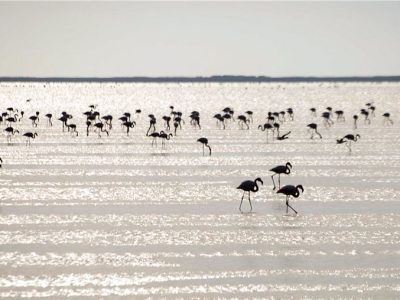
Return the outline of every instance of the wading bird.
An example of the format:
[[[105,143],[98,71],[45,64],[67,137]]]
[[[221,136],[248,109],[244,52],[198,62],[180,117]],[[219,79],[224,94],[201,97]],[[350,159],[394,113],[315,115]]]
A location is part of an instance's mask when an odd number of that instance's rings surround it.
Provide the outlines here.
[[[49,113],[44,116],[48,118],[47,124],[50,126],[52,126],[52,119],[51,121],[52,117],[52,114],[50,113]]]
[[[289,203],[289,197],[292,196],[296,198],[297,198],[301,195],[299,190],[301,189],[303,194],[304,190],[304,189],[302,185],[292,186],[294,185],[286,185],[277,191],[277,193],[281,193],[286,195],[286,213],[288,213],[288,208],[291,208],[296,214],[298,213]]]
[[[196,141],[202,143],[203,145],[203,157],[205,154],[205,147],[208,147],[209,149],[209,155],[211,156],[212,151],[210,146],[208,144],[208,139],[204,137],[200,138]]]
[[[313,123],[311,123],[306,126],[309,127],[309,131],[311,131],[311,137],[309,138],[313,139],[315,134],[317,134],[320,138],[321,139],[322,139],[322,135],[317,131],[317,124]]]
[[[351,151],[351,144],[352,142],[356,142],[360,137],[360,135],[358,134],[355,135],[351,134],[347,134],[342,138],[337,140],[337,144],[345,144],[349,150],[350,153]]]
[[[19,131],[11,127],[8,127],[3,130],[6,132],[7,138],[7,142],[10,143],[11,143],[11,140],[12,136],[16,134],[17,132],[19,135]]]
[[[390,118],[390,113],[384,113],[382,116],[384,117],[384,121],[383,124],[386,125],[384,124],[388,125],[391,124],[389,125],[393,125],[393,122]]]
[[[272,132],[272,136],[274,136],[274,129],[273,125],[270,124],[270,123],[266,123],[263,125],[259,125],[258,128],[259,129],[262,131],[266,131],[267,141],[268,144],[268,132],[270,131]]]
[[[280,188],[280,175],[283,174],[290,174],[292,166],[290,162],[287,162],[286,165],[280,165],[268,170],[276,173],[271,176],[274,186],[273,190],[277,189],[276,188],[276,185],[274,181],[274,176],[277,175],[278,175],[278,188]]]
[[[241,200],[239,208],[240,212],[242,212],[241,208],[244,196],[247,191],[248,193],[248,198],[250,206],[250,211],[252,211],[252,206],[250,198],[250,192],[252,192],[256,193],[259,189],[258,185],[257,184],[258,180],[263,186],[263,180],[262,182],[261,178],[256,178],[254,181],[248,180],[241,183],[237,188],[238,189],[240,189],[244,191]]]
[[[35,131],[34,133],[30,132],[27,132],[22,135],[25,136],[27,138],[26,143],[26,145],[30,145],[31,143],[31,139],[35,139],[36,135],[37,137],[38,135]]]

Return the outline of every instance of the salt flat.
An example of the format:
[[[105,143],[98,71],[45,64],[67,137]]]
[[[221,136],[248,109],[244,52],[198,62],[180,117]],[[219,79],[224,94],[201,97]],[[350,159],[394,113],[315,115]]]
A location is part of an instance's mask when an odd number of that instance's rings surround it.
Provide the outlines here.
[[[399,83],[166,83],[0,83],[1,112],[10,106],[26,112],[24,118],[13,126],[20,131],[8,146],[5,134],[0,141],[0,156],[4,161],[0,173],[0,297],[14,299],[25,297],[38,298],[107,299],[174,298],[361,298],[394,299],[400,296],[400,198]],[[164,130],[163,115],[170,115],[170,104],[183,113],[184,125],[164,148],[151,146],[152,139],[146,136],[150,112],[157,117],[156,130]],[[289,162],[293,165],[292,173],[281,178],[282,184],[303,184],[305,192],[290,202],[300,214],[287,216],[285,210],[285,196],[274,193],[269,168]],[[292,131],[288,140],[267,142],[265,133],[256,128],[265,122],[268,111],[282,111],[290,107],[294,109],[294,120],[281,123],[281,133]],[[101,115],[112,114],[114,118],[110,136],[99,137],[92,131],[87,138],[84,113],[90,104],[96,104]],[[236,122],[228,122],[226,130],[219,129],[213,116],[227,106],[232,107],[236,116],[250,110],[254,112],[250,130],[241,130]],[[261,177],[265,183],[253,197],[253,212],[241,214],[238,209],[242,193],[236,188],[242,181]],[[320,115],[327,106],[345,111],[346,122],[324,128]],[[376,107],[376,115],[368,126],[360,115],[357,131],[353,129],[351,117],[372,101]],[[143,112],[135,118],[137,124],[127,136],[118,119],[124,112],[134,113],[137,108]],[[71,114],[79,132],[77,137],[63,131],[59,118],[63,110]],[[361,137],[349,154],[345,145],[337,145],[335,140],[349,133],[359,133]],[[213,150],[212,156],[202,156],[202,146],[195,141],[202,136],[207,137]],[[188,116],[193,109],[200,112],[202,130],[190,126]],[[316,122],[323,138],[311,140],[305,125]],[[27,147],[22,132],[37,131],[38,137]],[[39,125],[34,129],[28,117],[40,111]],[[394,125],[384,125],[382,115],[391,112]],[[53,113],[53,128],[46,124],[45,113]],[[317,108],[317,117],[310,116],[310,107]],[[248,202],[244,201],[243,210],[248,211]]]

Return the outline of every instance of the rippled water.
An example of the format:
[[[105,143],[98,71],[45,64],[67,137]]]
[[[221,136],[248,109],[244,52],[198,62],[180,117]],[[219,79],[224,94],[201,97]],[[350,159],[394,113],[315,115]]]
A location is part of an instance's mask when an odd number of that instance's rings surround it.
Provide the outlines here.
[[[400,220],[399,83],[216,84],[206,83],[135,84],[87,83],[0,83],[1,112],[10,106],[25,110],[25,118],[14,127],[22,133],[33,129],[28,117],[37,111],[41,112],[37,138],[27,147],[21,134],[8,146],[5,135],[0,142],[0,156],[4,161],[0,174],[0,297],[14,299],[26,297],[59,299],[152,298],[356,298],[396,299],[400,294]],[[146,137],[149,113],[156,114],[158,131],[163,127],[162,115],[169,115],[171,105],[184,114],[185,126],[164,148],[151,146],[151,138]],[[298,216],[286,215],[284,196],[273,193],[269,169],[288,161],[293,165],[292,174],[282,177],[282,184],[302,184],[306,192],[290,203],[300,212]],[[293,107],[295,119],[282,124],[281,132],[292,131],[289,140],[266,143],[266,135],[256,127],[264,123],[268,111],[280,111]],[[114,126],[109,137],[85,136],[84,113],[90,104],[97,104],[101,115],[113,114]],[[252,109],[255,117],[250,130],[239,130],[237,123],[229,123],[226,130],[218,129],[212,116],[227,106],[233,107],[236,116]],[[242,194],[236,188],[242,181],[261,177],[265,183],[253,197],[253,212],[240,214],[238,208]],[[336,123],[329,129],[324,128],[321,118],[310,116],[309,108],[316,107],[319,115],[328,106],[345,111],[346,123]],[[360,117],[358,131],[352,130],[352,116],[372,100],[377,108],[371,125],[366,125]],[[128,138],[117,120],[124,112],[133,112],[140,107],[142,114],[136,118],[137,124]],[[57,120],[62,110],[71,113],[80,133],[78,138],[62,131],[61,122]],[[344,146],[335,144],[335,139],[354,132],[362,135],[350,155]],[[305,126],[312,121],[318,123],[323,140],[310,140]],[[190,127],[188,116],[193,109],[200,111],[202,130]],[[196,139],[206,136],[213,149],[212,157],[202,156],[202,148]],[[391,112],[394,126],[383,125],[383,112]],[[46,126],[45,113],[52,113],[54,126]],[[245,200],[244,211],[250,208]]]

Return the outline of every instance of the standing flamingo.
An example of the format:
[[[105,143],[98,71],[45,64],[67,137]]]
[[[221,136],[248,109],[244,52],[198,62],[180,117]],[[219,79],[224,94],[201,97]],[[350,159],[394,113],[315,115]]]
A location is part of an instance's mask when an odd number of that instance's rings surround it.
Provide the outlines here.
[[[162,148],[166,147],[165,146],[165,142],[166,140],[170,140],[170,139],[173,135],[172,133],[168,134],[167,135],[164,131],[160,131],[159,135],[159,139],[160,137],[162,140]]]
[[[30,145],[31,143],[31,139],[35,139],[36,135],[37,137],[38,135],[35,131],[34,133],[30,132],[27,132],[22,135],[26,137],[27,137],[26,144],[26,145]]]
[[[314,138],[314,134],[317,134],[320,138],[321,139],[322,139],[322,135],[317,131],[317,124],[313,123],[311,123],[306,126],[309,127],[309,131],[312,130],[311,133],[311,137],[309,138],[313,139]]]
[[[101,132],[106,132],[107,136],[109,136],[109,132],[104,128],[104,124],[100,122],[96,123],[94,125],[98,130],[98,134],[101,139]]]
[[[358,115],[353,115],[353,128],[356,129],[357,129],[357,125]]]
[[[356,142],[360,137],[359,133],[354,136],[353,134],[347,134],[342,138],[338,140],[337,139],[337,144],[341,144],[345,143],[345,144],[349,150],[350,153],[351,151],[351,142]]]
[[[127,136],[129,136],[130,127],[131,128],[135,128],[133,127],[137,124],[136,123],[135,121],[126,121],[128,122],[123,122],[125,123],[121,124],[127,128]]]
[[[261,178],[256,178],[254,181],[250,180],[245,181],[240,184],[237,188],[238,189],[240,189],[244,191],[243,196],[242,196],[239,208],[240,212],[242,212],[241,208],[245,193],[248,192],[248,198],[250,206],[250,211],[252,211],[252,206],[250,198],[250,192],[252,192],[256,193],[259,189],[258,185],[257,184],[258,180],[263,186],[263,180],[262,182]]]
[[[274,135],[274,129],[273,125],[270,124],[270,123],[266,123],[263,125],[259,125],[258,128],[259,129],[262,131],[266,131],[267,141],[268,144],[268,132],[271,131],[272,131],[272,135]]]
[[[270,171],[276,173],[271,176],[274,186],[273,190],[277,189],[276,188],[276,185],[273,177],[276,175],[278,175],[278,188],[280,188],[280,175],[283,174],[290,174],[292,166],[290,162],[287,162],[286,165],[279,165],[269,170]]]
[[[302,185],[292,186],[294,185],[286,185],[277,191],[277,193],[281,193],[286,195],[286,213],[288,213],[288,209],[291,208],[297,215],[298,213],[289,203],[289,197],[292,196],[296,198],[298,198],[300,194],[300,189],[301,189],[303,194],[304,190],[304,189]]]
[[[208,139],[204,137],[200,138],[196,141],[202,143],[203,145],[203,157],[205,153],[204,154],[205,147],[208,147],[209,149],[209,154],[211,157],[211,151],[212,151],[210,146],[208,144]]]
[[[48,123],[47,121],[48,125],[52,126],[52,120],[51,122],[52,114],[50,113],[49,113],[44,116],[48,118]]]
[[[157,142],[156,139],[159,138],[160,134],[158,132],[154,132],[152,133],[148,136],[153,137],[152,146],[153,148],[154,144],[157,146]]]
[[[393,125],[393,120],[390,119],[390,113],[386,112],[388,113],[384,113],[382,116],[384,117],[384,121],[383,123],[384,125],[387,124]]]
[[[3,130],[6,132],[7,136],[7,142],[10,143],[11,143],[11,140],[12,136],[16,134],[17,132],[19,135],[19,131],[11,127],[8,127]]]

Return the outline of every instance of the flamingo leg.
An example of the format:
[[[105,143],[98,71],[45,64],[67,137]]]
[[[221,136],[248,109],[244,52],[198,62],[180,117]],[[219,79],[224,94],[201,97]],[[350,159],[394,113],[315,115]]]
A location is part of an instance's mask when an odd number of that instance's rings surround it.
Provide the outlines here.
[[[273,178],[276,174],[277,173],[274,174],[271,176],[274,186],[273,190],[277,189],[276,188],[275,181],[274,183],[274,178]]]
[[[349,152],[353,151],[351,149],[351,143],[349,140],[346,144],[346,145],[349,150]]]
[[[289,203],[289,197],[290,197],[288,194],[286,203],[287,207],[287,214],[288,212],[288,208],[291,208],[297,215],[298,213]]]
[[[280,174],[278,174],[278,188],[280,188]]]
[[[252,211],[252,206],[250,198],[250,190],[248,193],[248,198],[251,210],[250,208],[250,211]]]
[[[288,200],[289,196],[287,194],[286,199],[286,213],[288,213],[288,209],[289,203],[288,205],[289,198]]]
[[[242,196],[239,208],[240,212],[242,212],[241,209],[242,204],[245,192],[244,192]]]

